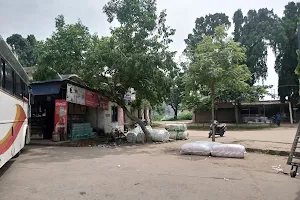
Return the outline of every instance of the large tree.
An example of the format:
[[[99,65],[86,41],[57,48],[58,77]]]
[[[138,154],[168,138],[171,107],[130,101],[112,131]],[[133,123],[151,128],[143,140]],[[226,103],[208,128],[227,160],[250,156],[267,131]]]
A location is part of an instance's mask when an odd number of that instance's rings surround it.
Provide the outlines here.
[[[245,49],[228,37],[224,26],[220,26],[216,28],[216,33],[212,36],[204,36],[203,40],[197,45],[196,51],[191,51],[191,55],[189,56],[192,60],[188,70],[188,74],[186,77],[187,86],[195,93],[210,90],[211,101],[212,119],[214,121],[215,104],[216,90],[223,88],[239,88],[247,84],[245,83],[250,77],[250,73],[246,65],[241,64],[246,58]],[[215,141],[215,131],[213,127],[212,141]]]
[[[93,45],[88,54],[86,60],[88,65],[83,74],[86,81],[95,88],[103,92],[110,100],[119,104],[124,110],[127,116],[138,123],[146,134],[147,140],[151,140],[150,134],[139,119],[133,116],[129,111],[126,105],[127,103],[124,99],[125,94],[129,88],[134,88],[137,94],[135,103],[139,103],[142,99],[146,99],[153,105],[162,102],[169,90],[171,80],[175,74],[177,67],[173,60],[175,52],[169,51],[169,44],[173,41],[169,38],[175,33],[175,30],[166,25],[166,12],[162,11],[158,16],[156,5],[156,0],[146,0],[142,1],[136,0],[111,0],[105,5],[103,10],[107,14],[109,22],[118,21],[119,26],[112,29],[110,37],[97,38],[93,41]]]
[[[274,49],[276,56],[275,69],[278,74],[279,78],[278,85],[278,93],[282,102],[287,99],[295,104],[298,100],[299,94],[299,87],[298,76],[294,73],[298,63],[296,51],[298,49],[297,26],[297,22],[299,21],[300,13],[300,3],[290,2],[285,6],[284,15],[282,19],[280,24],[274,32],[273,34],[274,38],[272,45]]]
[[[89,32],[88,28],[82,24],[80,20],[74,24],[66,24],[63,15],[59,15],[55,20],[56,29],[53,33],[50,38],[47,38],[45,42],[39,43],[38,47],[39,53],[39,57],[37,65],[37,70],[34,74],[34,80],[41,80],[50,79],[55,77],[56,73],[65,74],[81,74],[86,65],[86,61],[87,53],[92,44],[92,36]]]
[[[188,37],[185,41],[187,48],[190,51],[196,48],[198,43],[202,41],[204,37],[210,35],[214,35],[215,33],[216,27],[223,25],[227,28],[229,28],[231,24],[227,15],[223,13],[214,13],[216,14],[211,14],[207,15],[204,17],[197,18],[195,22],[195,28],[194,28],[192,33],[188,35]]]
[[[257,10],[249,10],[245,17],[240,9],[235,12],[233,17],[234,29],[233,35],[234,37],[234,41],[239,42],[246,48],[246,52],[247,58],[245,62],[249,69],[252,74],[252,79],[249,80],[249,84],[252,86],[253,85],[260,80],[265,80],[267,76],[267,51],[268,43],[272,38],[271,34],[273,33],[273,30],[277,28],[278,22],[278,17],[273,12],[273,10],[269,10],[265,8]]]
[[[36,65],[37,61],[37,51],[36,47],[37,41],[34,35],[28,35],[27,38],[23,38],[20,34],[14,34],[7,38],[6,42],[12,47],[12,51],[18,55],[19,61],[22,65],[24,67],[32,67]]]
[[[183,79],[185,73],[183,72],[179,72],[176,77],[172,80],[172,84],[170,88],[170,90],[166,97],[166,101],[165,99],[166,104],[170,105],[174,112],[174,119],[177,120],[178,114],[178,112],[181,106],[185,93],[185,88],[184,84]]]

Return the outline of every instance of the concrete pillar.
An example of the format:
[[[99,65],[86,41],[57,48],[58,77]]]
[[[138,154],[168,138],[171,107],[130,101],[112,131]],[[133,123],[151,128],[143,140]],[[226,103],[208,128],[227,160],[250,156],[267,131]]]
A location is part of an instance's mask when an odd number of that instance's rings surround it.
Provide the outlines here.
[[[290,119],[290,123],[293,124],[293,119],[292,106],[290,101],[289,103],[289,111]]]
[[[147,108],[144,110],[145,114],[145,119],[149,124],[150,122],[149,109],[150,108]]]

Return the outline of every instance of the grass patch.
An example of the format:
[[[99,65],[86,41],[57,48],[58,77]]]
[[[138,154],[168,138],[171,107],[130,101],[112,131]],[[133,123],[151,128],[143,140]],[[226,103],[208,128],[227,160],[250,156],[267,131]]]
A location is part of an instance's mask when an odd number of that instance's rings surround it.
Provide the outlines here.
[[[233,126],[235,125],[231,126],[227,126],[227,130],[230,131],[235,131],[252,130],[261,130],[273,128],[277,128],[277,126],[268,126],[270,125],[263,126],[259,126],[243,125]],[[191,130],[205,130],[203,131],[209,130],[209,126],[205,125],[205,126],[198,125],[200,126],[188,126],[188,129]]]

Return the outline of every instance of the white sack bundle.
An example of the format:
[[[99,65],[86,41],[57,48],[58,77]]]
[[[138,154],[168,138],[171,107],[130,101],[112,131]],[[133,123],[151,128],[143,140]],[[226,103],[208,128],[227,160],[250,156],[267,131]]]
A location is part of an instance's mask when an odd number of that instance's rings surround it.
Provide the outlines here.
[[[165,130],[158,130],[152,129],[150,132],[152,139],[153,142],[165,142],[169,140],[169,136],[170,136],[169,132]]]
[[[131,130],[129,131],[126,136],[127,140],[127,142],[132,143],[137,143],[135,142],[142,143],[145,139],[145,137],[143,131],[140,126],[135,127],[133,130]]]
[[[186,124],[167,124],[165,129],[169,131],[186,131],[187,129],[187,128]]]
[[[216,157],[220,157],[237,158],[244,158],[245,151],[245,147],[241,145],[237,144],[221,144],[212,147],[211,155]]]
[[[210,142],[200,141],[202,142],[196,142],[184,144],[181,148],[181,153],[183,154],[198,155],[203,156],[207,156],[211,155],[211,151],[214,146],[220,145],[220,143]]]
[[[170,139],[179,140],[185,140],[189,139],[189,135],[188,131],[169,131],[170,135]]]

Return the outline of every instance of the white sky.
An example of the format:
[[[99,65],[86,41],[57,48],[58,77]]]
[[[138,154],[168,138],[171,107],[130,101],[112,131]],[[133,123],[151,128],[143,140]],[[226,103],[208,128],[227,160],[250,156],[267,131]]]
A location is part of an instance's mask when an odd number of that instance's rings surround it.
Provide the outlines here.
[[[39,40],[43,40],[51,34],[54,29],[54,18],[60,14],[65,16],[67,23],[75,23],[79,17],[82,20],[83,24],[89,27],[92,33],[97,32],[100,36],[109,35],[111,24],[107,23],[106,17],[102,10],[103,6],[108,0],[84,0],[86,1],[65,0],[0,0],[0,34],[5,38],[15,33],[25,36],[29,34],[34,34]],[[176,29],[176,34],[173,39],[172,50],[176,50],[180,53],[184,50],[185,46],[184,40],[194,27],[194,23],[197,17],[205,16],[206,14],[220,12],[226,13],[231,19],[235,11],[240,8],[245,15],[249,9],[254,9],[265,8],[274,9],[274,12],[282,17],[284,6],[291,0],[212,0],[208,1],[200,0],[158,0],[158,10],[167,9],[168,18],[168,25]],[[264,84],[271,84],[277,87],[278,77],[274,70],[274,54],[269,50],[268,65],[268,77]]]

